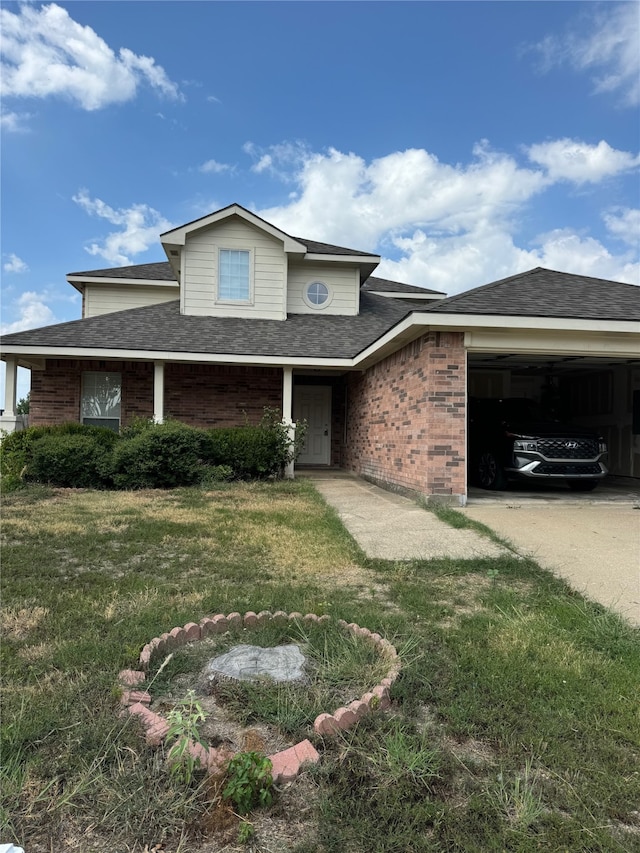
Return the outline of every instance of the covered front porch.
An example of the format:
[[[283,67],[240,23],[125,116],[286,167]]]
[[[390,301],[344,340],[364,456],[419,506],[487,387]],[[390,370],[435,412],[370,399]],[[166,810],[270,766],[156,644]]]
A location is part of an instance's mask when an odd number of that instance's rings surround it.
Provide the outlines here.
[[[25,425],[16,414],[16,377],[18,365],[31,369],[29,425],[49,425],[73,421],[121,429],[139,418],[152,419],[159,423],[171,418],[199,427],[225,427],[259,423],[266,409],[277,410],[285,423],[294,427],[300,419],[307,423],[306,438],[299,464],[340,465],[343,457],[345,398],[344,371],[258,365],[186,363],[160,360],[150,361],[103,359],[49,358],[28,360],[6,357],[7,375],[2,426],[8,433]]]

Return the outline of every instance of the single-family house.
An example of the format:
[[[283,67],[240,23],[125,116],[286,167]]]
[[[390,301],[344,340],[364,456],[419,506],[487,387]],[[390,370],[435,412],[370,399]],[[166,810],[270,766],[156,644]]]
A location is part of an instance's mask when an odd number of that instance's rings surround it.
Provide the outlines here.
[[[596,426],[609,442],[611,472],[640,478],[640,286],[537,268],[448,298],[445,294],[375,277],[378,255],[289,235],[236,203],[160,235],[167,261],[68,274],[67,281],[82,294],[82,319],[4,336],[2,357],[8,366],[2,428],[15,428],[16,366],[31,368],[30,424],[50,424],[72,420],[120,427],[135,417],[176,418],[194,425],[225,426],[258,421],[265,407],[278,408],[286,421],[307,420],[308,434],[298,465],[338,466],[388,486],[464,504],[467,495],[466,444],[468,396],[560,396],[583,424]]]

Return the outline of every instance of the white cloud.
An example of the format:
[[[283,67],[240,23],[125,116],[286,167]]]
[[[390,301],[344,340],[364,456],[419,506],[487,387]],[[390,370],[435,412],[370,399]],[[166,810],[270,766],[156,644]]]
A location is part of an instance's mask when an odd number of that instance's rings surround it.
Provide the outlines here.
[[[5,272],[12,273],[22,273],[28,271],[29,267],[25,262],[14,253],[11,253],[7,256],[9,260],[4,263],[3,268]]]
[[[369,162],[356,155],[332,149],[322,154],[295,147],[246,152],[259,159],[272,154],[276,168],[283,172],[287,155],[290,159],[287,181],[295,187],[286,204],[256,211],[291,235],[316,239],[378,253],[384,257],[376,273],[393,279],[444,291],[451,294],[537,266],[543,266],[632,282],[638,281],[637,248],[617,254],[592,237],[566,230],[551,232],[532,242],[519,239],[522,220],[526,220],[536,197],[560,181],[568,169],[524,168],[513,157],[491,150],[487,142],[477,144],[468,163],[449,165],[422,148],[396,152]],[[628,164],[628,155],[606,146],[605,169],[597,160],[589,165],[591,181],[602,180],[612,172],[611,163]],[[586,151],[590,147],[576,142]]]
[[[540,259],[538,265],[549,268],[608,279],[624,281],[634,284],[640,284],[640,263],[634,259],[632,253],[618,256],[613,255],[602,243],[591,237],[580,235],[570,229],[558,229],[538,237],[540,251],[530,253],[531,257]]]
[[[627,152],[614,149],[603,140],[596,145],[590,145],[581,141],[565,138],[530,146],[526,151],[531,161],[546,168],[551,181],[568,180],[577,184],[597,183],[606,178],[627,172],[640,166],[640,157]]]
[[[182,97],[176,84],[170,80],[163,68],[155,63],[154,58],[137,55],[127,48],[121,48],[117,55],[90,26],[82,26],[72,19],[66,10],[52,3],[38,8],[29,4],[21,6],[17,14],[4,9],[0,10],[0,27],[3,33],[2,48],[2,78],[3,96],[43,98],[51,96],[64,96],[90,111],[133,99],[141,83],[145,82],[162,95],[175,99]]]
[[[309,153],[302,162],[295,177],[300,191],[290,204],[262,211],[261,215],[291,233],[372,250],[382,241],[422,228],[431,233],[449,235],[471,230],[486,222],[510,218],[523,203],[545,188],[548,180],[542,171],[522,168],[508,155],[491,152],[484,143],[476,147],[471,164],[452,166],[441,162],[433,155],[422,149],[412,149],[387,155],[368,164],[361,157],[331,149],[325,154]]]
[[[132,263],[131,256],[144,252],[151,246],[157,246],[159,234],[172,228],[173,224],[157,211],[145,204],[135,204],[128,208],[114,209],[100,199],[91,199],[87,190],[82,190],[72,198],[87,213],[105,220],[114,225],[121,226],[121,230],[112,232],[101,242],[93,242],[84,248],[89,254],[102,257],[110,263],[119,266],[125,266]]]
[[[7,111],[0,114],[0,127],[6,131],[11,132],[23,132],[28,131],[27,121],[32,117],[30,113],[19,113],[11,111]]]
[[[233,170],[233,167],[228,164],[220,163],[214,159],[210,159],[202,164],[199,168],[199,171],[203,173],[209,173],[218,174]]]
[[[618,207],[611,209],[603,214],[603,218],[606,226],[610,234],[637,249],[640,244],[640,209],[623,208]]]
[[[640,102],[640,15],[637,2],[624,2],[616,4],[610,3],[599,5],[585,17],[575,20],[574,31],[562,36],[550,35],[532,47],[541,55],[544,70],[567,63],[578,70],[591,72],[595,93],[611,92],[618,94],[622,105],[632,107]]]
[[[45,301],[50,296],[45,292],[25,291],[13,302],[10,310],[18,314],[18,318],[14,321],[2,324],[1,333],[5,335],[55,323],[56,319],[52,311]]]

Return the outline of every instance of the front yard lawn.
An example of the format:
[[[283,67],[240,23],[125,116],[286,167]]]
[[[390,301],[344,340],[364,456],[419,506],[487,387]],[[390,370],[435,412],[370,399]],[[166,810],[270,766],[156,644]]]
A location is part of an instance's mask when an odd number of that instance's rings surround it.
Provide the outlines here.
[[[211,853],[244,849],[298,853],[395,853],[462,851],[640,851],[640,633],[526,560],[507,557],[496,560],[390,562],[367,560],[308,481],[292,482],[221,485],[212,490],[117,492],[54,490],[34,486],[5,496],[3,514],[2,614],[2,757],[0,841],[16,841],[29,853],[60,851],[136,853]],[[136,665],[141,646],[163,632],[210,614],[249,610],[296,611],[326,614],[371,628],[405,650],[401,674],[393,686],[391,711],[372,715],[336,740],[324,740],[306,731],[321,754],[320,764],[277,792],[273,805],[249,815],[250,825],[216,810],[217,787],[197,777],[189,787],[167,771],[162,752],[145,746],[133,717],[119,717],[118,671]]]

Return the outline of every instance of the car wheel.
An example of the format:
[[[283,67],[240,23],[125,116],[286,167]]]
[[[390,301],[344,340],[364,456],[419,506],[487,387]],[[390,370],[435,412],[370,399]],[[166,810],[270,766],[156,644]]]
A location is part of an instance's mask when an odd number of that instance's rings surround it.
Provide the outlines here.
[[[570,489],[577,491],[590,491],[596,488],[598,484],[599,480],[568,480],[567,482]]]
[[[477,469],[478,483],[482,488],[492,490],[500,490],[506,487],[506,477],[503,469],[494,453],[488,451],[481,454],[478,460]]]

